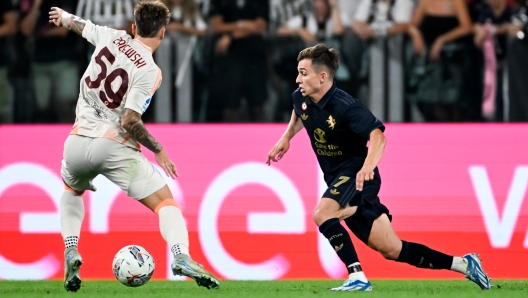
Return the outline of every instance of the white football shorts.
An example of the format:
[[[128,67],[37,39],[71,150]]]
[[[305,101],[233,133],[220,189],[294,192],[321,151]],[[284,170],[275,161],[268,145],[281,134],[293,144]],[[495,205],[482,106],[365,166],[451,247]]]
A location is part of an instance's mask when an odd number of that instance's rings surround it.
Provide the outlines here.
[[[145,157],[142,153],[110,139],[104,138],[94,138],[77,135],[69,135],[65,142],[62,162],[61,175],[65,183],[75,191],[80,193],[86,190],[96,191],[96,189],[92,184],[93,179],[99,174],[104,176],[117,185],[129,196],[137,200],[141,200],[152,194],[167,184],[159,172]]]

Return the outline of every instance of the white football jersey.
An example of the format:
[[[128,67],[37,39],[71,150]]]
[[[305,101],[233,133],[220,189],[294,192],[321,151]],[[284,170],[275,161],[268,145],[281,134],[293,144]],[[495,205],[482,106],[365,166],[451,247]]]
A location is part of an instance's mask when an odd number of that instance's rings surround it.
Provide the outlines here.
[[[80,94],[76,109],[76,120],[71,133],[91,137],[102,137],[111,139],[138,150],[140,147],[138,143],[130,137],[121,125],[121,116],[125,108],[131,109],[142,115],[150,104],[153,95],[161,83],[162,78],[161,71],[153,60],[151,48],[134,39],[124,31],[111,29],[107,27],[99,26],[87,21],[82,36],[96,47],[95,51],[80,83]]]

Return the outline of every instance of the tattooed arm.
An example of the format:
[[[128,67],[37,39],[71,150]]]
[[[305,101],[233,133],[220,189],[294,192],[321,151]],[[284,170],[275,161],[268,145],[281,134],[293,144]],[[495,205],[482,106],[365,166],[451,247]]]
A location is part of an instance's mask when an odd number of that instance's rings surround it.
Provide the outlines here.
[[[157,162],[164,170],[168,177],[174,178],[179,176],[176,170],[176,165],[171,161],[163,149],[161,145],[146,129],[141,119],[141,115],[133,110],[131,109],[125,108],[121,118],[121,125],[128,133],[132,138],[147,148],[155,153],[155,158]]]
[[[155,153],[159,153],[162,149],[161,145],[146,129],[139,113],[125,107],[121,120],[121,125],[128,133],[132,138],[150,150]]]
[[[52,7],[49,13],[49,22],[54,24],[59,27],[63,26],[64,27],[80,35],[82,35],[86,22],[86,21],[77,16],[71,14],[57,7]]]

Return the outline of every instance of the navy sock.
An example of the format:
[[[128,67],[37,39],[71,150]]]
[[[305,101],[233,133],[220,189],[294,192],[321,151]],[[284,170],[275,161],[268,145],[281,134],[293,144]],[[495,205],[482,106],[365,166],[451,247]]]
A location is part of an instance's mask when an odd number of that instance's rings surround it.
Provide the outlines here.
[[[453,257],[432,249],[424,245],[416,243],[406,241],[402,240],[402,249],[398,258],[396,261],[399,262],[404,262],[419,268],[440,269],[451,269]]]
[[[350,237],[347,231],[340,223],[338,218],[333,218],[326,221],[319,227],[319,231],[328,239],[332,247],[335,251],[339,257],[346,266],[349,273],[361,271],[361,267],[357,264],[359,266],[351,266],[352,264],[359,263],[359,260],[356,252]]]

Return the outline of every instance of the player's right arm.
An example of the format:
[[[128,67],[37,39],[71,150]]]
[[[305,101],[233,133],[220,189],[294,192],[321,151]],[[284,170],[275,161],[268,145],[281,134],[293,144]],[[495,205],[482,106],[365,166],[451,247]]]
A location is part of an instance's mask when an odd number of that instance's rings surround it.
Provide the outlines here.
[[[80,35],[95,46],[99,43],[102,38],[118,31],[104,26],[100,26],[93,24],[90,20],[85,20],[75,15],[69,13],[60,8],[56,7],[52,7],[49,13],[49,22],[54,24],[59,27],[64,27]]]
[[[155,159],[169,177],[174,178],[178,176],[175,165],[169,158],[163,149],[161,144],[148,132],[141,118],[141,114],[129,108],[125,108],[121,118],[121,125],[133,139],[150,150],[155,153]]]
[[[64,27],[71,31],[72,31],[82,36],[82,34],[87,22],[81,18],[67,12],[60,8],[56,7],[52,7],[49,13],[49,22],[54,24],[59,27]]]
[[[286,131],[277,143],[272,149],[269,153],[267,159],[266,164],[271,165],[271,161],[278,162],[285,154],[289,150],[290,144],[290,140],[304,127],[302,122],[296,115],[295,111],[292,111],[292,115]]]

